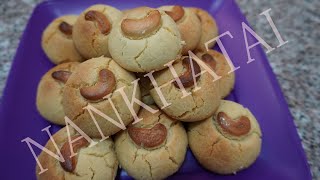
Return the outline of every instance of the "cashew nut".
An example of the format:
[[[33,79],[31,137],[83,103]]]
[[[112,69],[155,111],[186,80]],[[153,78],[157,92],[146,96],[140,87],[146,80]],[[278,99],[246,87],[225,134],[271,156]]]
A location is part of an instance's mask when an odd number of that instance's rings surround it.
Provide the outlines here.
[[[134,142],[136,144],[143,147],[148,148],[152,148],[156,147],[160,145],[166,140],[167,134],[167,130],[165,126],[163,124],[159,123],[158,123],[150,129],[134,127],[135,126],[129,126],[128,129],[128,133],[131,138]]]
[[[231,119],[227,114],[223,112],[219,112],[217,116],[217,121],[219,125],[223,130],[232,135],[236,136],[240,136],[245,135],[249,132],[251,128],[251,124],[249,119],[245,116],[241,116],[241,117],[235,120]]]
[[[216,68],[216,62],[214,58],[209,54],[205,53],[206,54],[203,54],[201,58],[202,58],[202,62],[203,61],[210,66],[212,70],[215,70]]]
[[[161,24],[161,15],[159,11],[157,10],[151,10],[144,18],[138,19],[124,19],[121,24],[121,28],[124,34],[125,35],[129,37],[138,38],[145,36],[159,29],[159,28]]]
[[[174,6],[171,11],[165,11],[167,15],[168,15],[176,22],[180,20],[184,15],[185,14],[184,10],[182,6]]]
[[[109,33],[111,29],[111,24],[107,18],[103,13],[97,11],[91,10],[85,14],[85,20],[89,21],[93,21],[97,23],[98,25],[98,27],[101,33],[105,35],[109,34]]]
[[[182,61],[182,64],[185,69],[186,67],[186,70],[179,78],[184,87],[186,88],[190,87],[194,85],[194,81],[193,77],[192,70],[190,62],[189,57],[185,57]],[[194,72],[194,74],[197,74],[201,72],[200,66],[192,59],[193,66]],[[175,80],[173,83],[175,87],[179,88],[179,86],[177,82]],[[201,76],[199,76],[197,76],[196,79],[197,82],[200,77]]]
[[[81,95],[85,98],[89,100],[95,101],[101,99],[105,96],[111,93],[114,89],[116,85],[116,79],[114,75],[110,70],[106,69],[102,69],[101,71],[100,69],[98,81],[95,85],[87,87],[82,87],[80,90]]]
[[[71,36],[72,34],[72,30],[73,26],[64,21],[62,22],[61,22],[59,26],[59,30],[63,33],[68,36]]]
[[[68,79],[72,73],[68,71],[64,71],[60,70],[62,71],[56,71],[51,74],[52,78],[53,78],[64,83],[66,83]]]
[[[60,151],[65,161],[64,162],[60,162],[61,167],[66,171],[71,173],[75,170],[77,163],[77,158],[76,156],[70,157],[71,155],[70,146],[68,141],[66,141],[61,148]],[[76,141],[76,142],[72,144],[73,152],[78,152],[81,148],[86,147],[90,144],[89,143],[85,138],[82,138]],[[75,139],[79,137],[81,136],[76,136],[71,139]]]

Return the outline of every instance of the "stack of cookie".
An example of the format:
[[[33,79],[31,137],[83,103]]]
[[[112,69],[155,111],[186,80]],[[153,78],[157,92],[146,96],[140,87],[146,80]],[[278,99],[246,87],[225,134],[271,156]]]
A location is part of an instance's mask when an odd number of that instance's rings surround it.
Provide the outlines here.
[[[52,123],[65,126],[65,119],[71,119],[74,129],[70,126],[63,128],[53,136],[57,147],[50,141],[46,144],[46,148],[63,156],[65,161],[61,162],[43,151],[39,156],[39,162],[49,170],[43,173],[37,168],[37,179],[115,179],[119,165],[131,176],[136,179],[164,179],[178,171],[184,160],[188,145],[196,158],[203,167],[213,172],[221,174],[232,174],[250,166],[258,157],[261,147],[261,133],[258,122],[249,110],[234,102],[223,100],[233,89],[235,81],[235,73],[229,73],[230,68],[223,54],[213,50],[206,50],[205,43],[218,35],[218,29],[214,19],[210,14],[202,9],[178,6],[164,6],[157,8],[142,7],[121,11],[111,6],[99,4],[89,7],[78,16],[69,15],[57,18],[43,31],[42,46],[47,56],[56,66],[47,72],[40,81],[37,94],[37,107],[41,115]],[[211,73],[222,77],[217,79]],[[82,133],[86,134],[88,138],[84,138]],[[208,48],[214,47],[212,42]],[[89,142],[88,137],[94,140]],[[109,140],[103,140],[110,136]]]

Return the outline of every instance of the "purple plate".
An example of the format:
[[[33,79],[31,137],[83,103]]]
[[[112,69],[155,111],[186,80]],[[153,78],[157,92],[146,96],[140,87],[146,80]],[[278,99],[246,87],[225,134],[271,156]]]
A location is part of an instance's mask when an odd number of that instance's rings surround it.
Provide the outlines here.
[[[188,1],[178,0],[174,1],[148,0],[111,0],[105,1],[101,0],[79,1],[68,0],[66,1],[49,1],[39,4],[35,9],[24,32],[11,69],[0,107],[0,151],[1,167],[0,179],[10,179],[14,180],[29,179],[35,179],[35,168],[36,162],[26,144],[20,141],[28,136],[43,145],[49,140],[47,134],[40,130],[50,125],[37,112],[35,104],[37,85],[42,75],[53,66],[46,57],[41,48],[41,35],[46,26],[56,17],[66,14],[78,14],[90,5],[97,3],[106,3],[121,9],[125,9],[140,6],[147,6],[156,7],[167,4],[177,4],[185,6],[196,6],[207,10],[215,17],[221,33],[229,30],[235,38],[224,37],[222,40],[234,64],[241,67],[236,73],[236,82],[234,90],[228,99],[238,102],[249,108],[259,121],[263,134],[262,152],[256,162],[249,168],[234,175],[226,176],[220,176],[205,170],[198,164],[189,150],[184,163],[177,173],[170,177],[170,179],[262,179],[299,179],[311,179],[309,167],[291,116],[281,91],[264,52],[261,47],[256,47],[251,50],[252,57],[257,60],[247,65],[247,57],[242,29],[241,22],[247,22],[234,0],[216,0]],[[123,171],[119,171],[118,176],[122,179],[132,179]],[[61,128],[52,124],[51,129],[52,133]],[[36,153],[40,153],[36,147]]]

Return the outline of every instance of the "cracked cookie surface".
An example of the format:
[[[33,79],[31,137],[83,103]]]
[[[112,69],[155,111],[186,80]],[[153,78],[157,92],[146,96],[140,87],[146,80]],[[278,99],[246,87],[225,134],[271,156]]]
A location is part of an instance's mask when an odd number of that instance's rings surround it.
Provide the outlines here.
[[[41,44],[43,49],[49,60],[55,64],[59,64],[65,62],[70,62],[75,61],[80,62],[84,60],[82,56],[79,53],[74,45],[73,39],[72,39],[71,35],[67,35],[62,32],[59,28],[60,24],[64,22],[68,24],[72,27],[76,21],[77,20],[77,16],[73,15],[65,15],[67,16],[62,16],[53,20],[47,27],[44,31],[42,35],[42,39]]]
[[[118,166],[118,162],[114,149],[114,144],[112,140],[108,139],[101,142],[97,139],[93,140],[99,143],[92,147],[83,147],[78,151],[76,156],[77,160],[76,166],[73,172],[68,172],[63,169],[58,160],[49,155],[43,151],[38,157],[39,160],[43,167],[48,169],[47,171],[39,175],[40,170],[39,166],[36,166],[36,174],[38,180],[46,180],[50,179],[61,180],[94,180],[115,179],[117,172]],[[63,146],[64,143],[68,143],[68,136],[66,126],[53,135],[53,139],[54,139],[59,149]],[[53,143],[49,140],[45,147],[49,150],[56,154],[58,153]],[[71,137],[79,135],[75,130],[70,127],[70,135]]]
[[[123,169],[126,170],[129,175],[136,179],[164,179],[177,171],[183,163],[186,154],[187,144],[187,136],[182,124],[178,121],[171,119],[160,111],[154,114],[151,113],[144,109],[139,112],[139,117],[144,119],[143,120],[133,125],[136,128],[144,128],[149,129],[156,126],[158,124],[164,125],[166,129],[166,139],[160,144],[154,147],[144,147],[143,144],[137,144],[128,133],[129,129],[118,133],[115,138],[115,147],[117,156],[120,164]],[[154,106],[150,106],[154,109],[158,109]],[[148,132],[151,134],[157,132]]]
[[[79,16],[74,26],[73,38],[76,47],[83,57],[89,59],[94,57],[98,57],[103,55],[107,57],[111,57],[109,51],[108,42],[109,36],[110,38],[110,33],[106,34],[101,33],[98,27],[98,23],[95,21],[90,21],[85,19],[86,13],[90,11],[96,11],[103,14],[107,19],[110,23],[112,29],[116,22],[120,20],[122,16],[122,12],[116,8],[106,5],[98,4],[90,7],[83,11]]]
[[[219,86],[219,91],[221,95],[222,98],[224,98],[228,96],[233,89],[234,88],[235,80],[235,74],[234,72],[230,73],[227,73],[231,70],[229,65],[223,54],[217,51],[213,50],[208,50],[210,51],[198,52],[196,53],[197,57],[201,58],[203,54],[208,54],[212,56],[216,64],[216,68],[214,70],[217,75],[222,77],[218,80]]]
[[[84,109],[87,105],[90,105],[97,109],[117,122],[119,122],[118,114],[126,127],[129,123],[134,119],[120,92],[114,92],[118,89],[124,87],[124,91],[130,102],[134,95],[139,100],[141,98],[139,86],[134,93],[134,86],[130,83],[135,80],[135,75],[123,69],[111,59],[106,57],[101,57],[88,60],[79,65],[77,69],[70,77],[65,87],[63,97],[63,107],[66,115],[87,134],[91,137],[101,138],[101,136],[88,110]],[[108,94],[102,98],[94,101],[86,99],[81,93],[81,89],[85,87],[91,87],[97,84],[99,72],[104,69],[111,71],[115,78],[115,86],[113,89],[112,93]],[[112,135],[121,130],[121,129],[101,116],[93,112],[93,114],[103,134],[106,136]],[[132,107],[136,113],[140,108],[138,104],[134,103]]]
[[[171,18],[166,14],[162,11],[160,11],[161,19],[161,23],[158,29],[148,35],[137,38],[130,37],[125,35],[122,29],[122,22],[127,19],[135,19],[133,20],[141,19],[148,16],[148,13],[155,9],[144,7],[130,10],[126,12],[124,16],[115,26],[112,30],[110,34],[109,43],[108,41],[110,53],[117,63],[127,70],[134,72],[149,72],[153,70],[160,70],[165,68],[164,64],[168,63],[169,61],[177,59],[180,55],[182,46],[180,34],[177,26]]]
[[[213,82],[213,77],[207,72],[202,74],[197,82],[197,86],[202,88],[194,92],[194,86],[189,87],[184,89],[189,93],[190,91],[191,95],[181,98],[183,95],[181,90],[172,83],[161,88],[162,93],[167,102],[172,104],[162,109],[167,115],[173,118],[186,122],[190,122],[199,121],[207,118],[213,115],[213,114],[218,107],[220,103],[220,95],[219,91],[218,84]],[[169,69],[165,69],[154,74],[155,79],[159,87],[164,84],[169,82],[174,79],[174,77]],[[179,61],[172,65],[179,76],[183,74],[186,70],[182,64],[182,61]],[[150,93],[153,98],[155,102],[159,107],[163,107],[163,104],[158,94],[154,88],[150,90]]]
[[[52,75],[54,72],[61,71],[67,71],[71,73],[75,70],[79,63],[77,62],[68,62],[70,63],[65,63],[58,65],[51,69],[45,74],[43,76],[40,81],[38,85],[37,91],[36,104],[38,110],[42,117],[43,117],[47,120],[55,124],[61,125],[65,125],[64,117],[65,115],[62,104],[63,92],[63,88],[64,90],[65,83],[53,78]]]
[[[189,124],[187,133],[188,135],[189,145],[198,162],[205,168],[216,173],[223,174],[230,174],[235,173],[252,165],[260,154],[262,138],[262,134],[258,122],[249,110],[241,105],[234,102],[222,100],[220,105],[214,116],[203,121],[193,123]],[[239,136],[232,135],[221,128],[217,122],[218,115],[221,111],[225,113],[236,122],[239,117],[243,116],[248,118],[251,124],[249,132],[243,135]],[[231,125],[230,121],[224,124]],[[239,129],[243,128],[243,126],[236,127]]]

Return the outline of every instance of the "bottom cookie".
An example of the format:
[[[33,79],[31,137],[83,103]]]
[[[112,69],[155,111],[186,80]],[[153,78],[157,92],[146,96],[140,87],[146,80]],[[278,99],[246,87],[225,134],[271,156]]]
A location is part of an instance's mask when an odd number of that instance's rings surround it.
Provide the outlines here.
[[[121,132],[116,136],[115,141],[116,153],[121,167],[131,176],[135,179],[164,179],[178,171],[184,160],[186,153],[188,140],[185,130],[180,122],[171,119],[159,110],[155,115],[143,109],[139,113],[139,118],[143,118],[143,120],[134,125],[130,125],[127,130]],[[153,105],[152,109],[156,109]]]
[[[53,137],[61,153],[65,160],[65,162],[59,163],[61,162],[48,154],[44,150],[38,157],[39,161],[43,167],[48,170],[40,174],[41,170],[37,164],[36,169],[37,180],[46,180],[50,179],[59,180],[76,180],[93,179],[97,180],[110,179],[115,179],[117,172],[118,166],[118,162],[114,150],[114,144],[111,139],[109,139],[99,142],[99,140],[94,140],[99,143],[91,147],[89,147],[89,142],[84,138],[78,140],[72,143],[74,153],[77,153],[77,155],[70,158],[70,147],[68,141],[68,136],[66,127],[57,132]],[[49,140],[45,147],[49,150],[56,154],[58,153],[53,143]],[[70,128],[70,133],[71,139],[75,139],[80,136],[76,131]]]
[[[188,128],[188,133],[189,145],[194,155],[200,164],[205,168],[213,172],[221,174],[230,174],[235,173],[252,165],[260,154],[261,146],[261,131],[258,123],[250,111],[241,105],[234,102],[222,100],[220,105],[214,116],[203,121],[199,122],[191,123]]]

